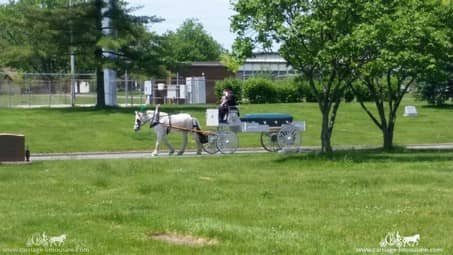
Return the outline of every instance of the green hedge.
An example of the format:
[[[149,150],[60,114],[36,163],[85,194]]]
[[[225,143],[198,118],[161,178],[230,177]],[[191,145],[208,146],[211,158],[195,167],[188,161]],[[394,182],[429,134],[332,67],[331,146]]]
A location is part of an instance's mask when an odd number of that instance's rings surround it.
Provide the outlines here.
[[[257,78],[250,78],[246,80],[243,84],[243,88],[244,96],[248,99],[249,103],[255,104],[270,103],[276,103],[280,101],[277,95],[277,89],[274,85],[272,81],[268,79],[259,77]]]
[[[302,102],[304,99],[304,95],[306,94],[305,90],[304,85],[303,83],[292,78],[287,78],[289,79],[279,80],[274,82],[274,85],[277,90],[277,95],[280,103],[287,103]]]
[[[215,89],[216,96],[220,99],[222,95],[222,91],[226,88],[232,90],[236,97],[238,102],[246,102],[254,104],[267,103],[284,103],[309,102],[318,102],[308,82],[299,78],[290,78],[279,80],[275,80],[265,77],[254,77],[246,80],[236,79],[232,78],[216,82]],[[357,82],[352,85],[359,94],[358,96],[365,101],[371,101],[371,96],[368,91],[368,89],[361,84]],[[343,97],[346,102],[351,102],[356,100],[356,96],[350,88],[346,88]]]

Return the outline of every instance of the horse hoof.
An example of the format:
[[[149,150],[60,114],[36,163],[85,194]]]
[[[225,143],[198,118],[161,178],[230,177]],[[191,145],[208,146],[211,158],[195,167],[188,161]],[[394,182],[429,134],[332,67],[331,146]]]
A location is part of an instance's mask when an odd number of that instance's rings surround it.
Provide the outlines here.
[[[169,156],[173,155],[174,153],[174,151],[169,151]]]
[[[201,151],[197,151],[196,155],[197,154],[198,155],[202,155],[202,152]]]
[[[183,155],[184,152],[178,152],[177,155],[179,156]]]
[[[151,156],[154,157],[158,156],[158,154],[156,153],[152,153]]]

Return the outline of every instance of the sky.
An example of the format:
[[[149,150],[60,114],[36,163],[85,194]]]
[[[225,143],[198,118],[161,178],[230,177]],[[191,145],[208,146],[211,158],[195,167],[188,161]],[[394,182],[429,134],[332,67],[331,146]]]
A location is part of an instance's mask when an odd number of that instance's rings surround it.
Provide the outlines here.
[[[235,35],[229,31],[229,17],[234,13],[231,8],[230,4],[230,0],[125,0],[133,6],[144,6],[135,14],[140,15],[146,15],[150,16],[155,15],[166,20],[149,28],[149,29],[160,34],[170,30],[174,31],[182,24],[184,20],[191,18],[195,18],[199,20],[210,35],[226,49],[230,51]],[[9,0],[0,0],[0,3],[7,3]]]
[[[126,0],[133,6],[143,6],[143,8],[136,13],[139,15],[155,15],[165,19],[166,20],[158,24],[154,24],[150,29],[159,33],[163,33],[169,30],[175,31],[183,22],[185,20],[189,18],[195,18],[199,20],[209,34],[225,48],[230,50],[235,37],[233,33],[230,32],[229,23],[230,25],[229,17],[234,13],[230,5],[230,0]]]

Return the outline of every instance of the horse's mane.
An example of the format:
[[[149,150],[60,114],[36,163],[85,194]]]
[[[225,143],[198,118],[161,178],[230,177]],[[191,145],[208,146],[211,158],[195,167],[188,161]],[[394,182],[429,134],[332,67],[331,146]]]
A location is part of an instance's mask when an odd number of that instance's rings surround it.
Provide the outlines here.
[[[155,110],[149,110],[145,112],[147,114],[145,115],[151,116],[151,117],[155,115]],[[162,117],[163,116],[168,116],[169,114],[165,112],[159,111],[159,115]]]

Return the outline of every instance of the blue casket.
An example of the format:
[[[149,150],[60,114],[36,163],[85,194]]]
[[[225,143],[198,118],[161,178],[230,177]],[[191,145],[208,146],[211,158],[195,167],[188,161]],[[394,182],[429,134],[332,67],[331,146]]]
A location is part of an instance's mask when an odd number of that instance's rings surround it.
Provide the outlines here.
[[[289,124],[293,122],[293,118],[291,115],[282,113],[255,113],[251,114],[248,114],[240,118],[241,122],[252,123],[256,123],[262,125],[266,125],[270,127],[279,127],[285,124]]]

